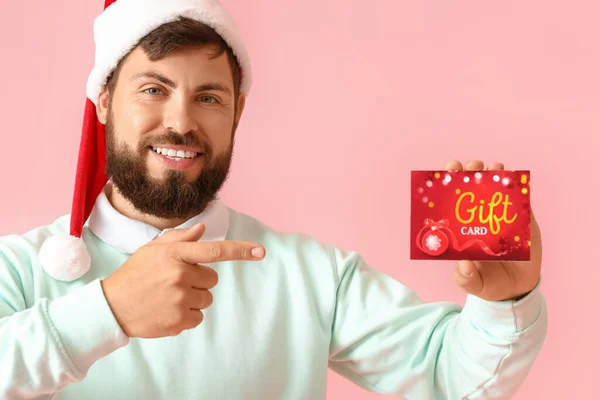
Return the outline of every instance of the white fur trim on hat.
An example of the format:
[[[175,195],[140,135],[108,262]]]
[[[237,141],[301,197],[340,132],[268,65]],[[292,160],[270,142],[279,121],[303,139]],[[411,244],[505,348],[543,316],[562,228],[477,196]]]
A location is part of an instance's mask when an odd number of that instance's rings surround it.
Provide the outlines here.
[[[62,281],[73,281],[84,275],[90,269],[91,263],[91,258],[87,250],[85,242],[80,238],[65,234],[60,234],[48,238],[42,245],[38,255],[40,263],[46,272],[55,279]]]
[[[252,76],[249,56],[236,24],[231,16],[218,0],[118,0],[97,17],[94,22],[94,39],[96,46],[94,67],[89,76],[86,87],[86,95],[95,105],[110,73],[116,68],[120,60],[129,53],[142,38],[161,25],[174,20],[181,16],[190,18],[206,24],[215,30],[231,47],[240,65],[243,74],[240,91],[245,95],[249,93],[252,83]]]

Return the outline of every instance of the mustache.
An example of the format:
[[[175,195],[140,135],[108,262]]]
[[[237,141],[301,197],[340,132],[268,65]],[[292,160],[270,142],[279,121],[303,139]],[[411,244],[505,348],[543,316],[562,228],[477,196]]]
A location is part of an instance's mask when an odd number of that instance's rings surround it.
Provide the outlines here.
[[[139,152],[141,153],[145,152],[148,147],[155,146],[161,144],[166,144],[186,146],[200,148],[205,153],[209,153],[211,149],[210,145],[193,134],[191,133],[187,133],[183,135],[171,131],[160,134],[143,137],[140,141],[138,147]]]

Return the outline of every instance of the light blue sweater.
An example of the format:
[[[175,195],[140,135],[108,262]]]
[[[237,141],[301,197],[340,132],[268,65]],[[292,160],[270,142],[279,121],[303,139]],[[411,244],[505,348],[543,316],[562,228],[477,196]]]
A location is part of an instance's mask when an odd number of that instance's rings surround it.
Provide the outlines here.
[[[226,237],[263,243],[268,256],[261,262],[228,262],[210,265],[219,272],[219,283],[212,291],[215,302],[206,310],[203,324],[174,337],[148,340],[127,337],[121,330],[104,298],[100,282],[125,262],[130,255],[111,244],[107,231],[98,228],[94,234],[86,224],[83,236],[92,257],[92,269],[77,281],[65,282],[54,280],[39,266],[37,253],[43,241],[52,234],[69,232],[69,216],[20,236],[13,235],[0,238],[0,399],[213,399],[325,399],[328,367],[366,390],[417,400],[438,399],[506,399],[516,392],[537,357],[547,332],[547,317],[543,295],[539,287],[519,301],[490,302],[468,295],[464,308],[450,302],[423,303],[413,291],[368,265],[356,252],[343,251],[302,234],[277,232],[246,215],[226,207],[228,220]],[[122,226],[129,236],[152,230],[110,210],[110,214],[95,212],[95,224]]]

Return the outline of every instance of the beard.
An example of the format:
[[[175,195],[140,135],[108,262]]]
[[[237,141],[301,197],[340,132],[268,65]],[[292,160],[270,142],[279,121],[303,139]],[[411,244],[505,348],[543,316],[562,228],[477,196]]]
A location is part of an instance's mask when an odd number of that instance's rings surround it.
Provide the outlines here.
[[[127,144],[118,142],[115,134],[113,116],[109,109],[106,127],[106,174],[122,196],[134,206],[141,213],[163,219],[190,218],[201,213],[211,201],[215,200],[218,193],[228,177],[232,160],[234,140],[232,135],[232,140],[228,150],[215,156],[210,144],[201,140],[191,133],[183,135],[171,131],[158,135],[143,137],[134,151]],[[165,170],[163,179],[157,179],[150,176],[146,163],[149,151],[153,151],[149,146],[159,144],[169,144],[203,148],[204,163],[200,175],[194,180],[188,183],[185,171]]]

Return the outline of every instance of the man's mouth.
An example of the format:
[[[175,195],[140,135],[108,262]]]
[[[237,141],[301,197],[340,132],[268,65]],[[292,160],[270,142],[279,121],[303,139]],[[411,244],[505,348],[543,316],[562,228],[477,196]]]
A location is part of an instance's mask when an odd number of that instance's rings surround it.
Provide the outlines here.
[[[159,147],[155,146],[151,146],[151,149],[156,153],[165,156],[165,157],[175,161],[179,161],[187,159],[193,159],[203,154],[202,153],[197,152],[178,149],[180,150],[169,148]]]

